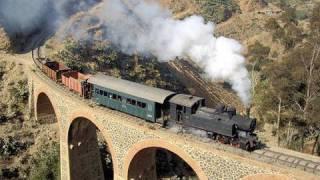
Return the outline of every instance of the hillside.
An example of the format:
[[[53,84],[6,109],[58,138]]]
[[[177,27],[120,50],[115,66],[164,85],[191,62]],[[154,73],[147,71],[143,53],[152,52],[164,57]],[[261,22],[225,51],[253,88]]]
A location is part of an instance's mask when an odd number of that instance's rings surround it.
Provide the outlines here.
[[[22,60],[14,56],[1,53],[0,56],[0,110],[0,179],[25,179],[30,176],[34,178],[42,173],[45,174],[44,167],[39,166],[40,162],[44,163],[47,161],[51,161],[47,165],[51,166],[58,156],[57,140],[58,136],[58,127],[54,124],[40,124],[35,121],[34,117],[30,117],[30,111],[27,104],[29,92],[26,76],[25,67],[28,57],[26,57]],[[53,151],[43,151],[50,147]],[[52,156],[46,156],[44,155],[45,153],[52,154]],[[48,157],[46,161],[43,157]]]

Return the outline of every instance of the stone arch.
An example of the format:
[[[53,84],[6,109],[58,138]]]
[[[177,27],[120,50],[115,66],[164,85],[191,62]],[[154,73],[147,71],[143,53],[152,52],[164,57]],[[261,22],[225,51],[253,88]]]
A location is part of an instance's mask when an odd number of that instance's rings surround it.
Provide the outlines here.
[[[94,122],[87,118],[82,116],[80,116],[73,119],[69,127],[68,132],[68,151],[69,161],[70,179],[113,179],[116,174],[114,169],[115,165],[113,162],[114,160],[113,152],[109,143],[111,143],[110,139],[105,137],[104,132],[101,132],[97,125]],[[101,143],[104,142],[105,146]],[[108,165],[109,159],[110,161]]]
[[[150,157],[154,156],[154,150],[160,149],[168,151],[174,154],[180,158],[189,166],[190,166],[195,173],[199,180],[206,180],[208,179],[197,161],[193,160],[184,150],[174,145],[161,140],[146,140],[136,144],[131,147],[125,160],[124,169],[124,177],[128,179],[132,178],[136,178],[138,172],[133,172],[137,170],[139,171],[143,171],[146,169],[141,169],[141,167],[137,168],[132,166],[135,166],[140,163],[136,163],[140,161],[150,163],[146,165],[149,166],[150,169],[154,168],[150,165],[155,161],[151,159],[145,159],[145,157]],[[154,175],[153,171],[150,175],[150,173],[145,178],[150,179]]]
[[[57,114],[55,108],[52,103],[52,102],[46,93],[42,92],[40,92],[37,96],[36,102],[35,113],[36,120],[42,124],[48,123],[49,124],[58,122],[58,119]]]

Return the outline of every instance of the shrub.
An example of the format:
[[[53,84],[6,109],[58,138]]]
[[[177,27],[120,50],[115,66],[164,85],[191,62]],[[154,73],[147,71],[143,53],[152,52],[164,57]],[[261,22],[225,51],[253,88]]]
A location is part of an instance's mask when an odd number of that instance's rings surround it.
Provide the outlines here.
[[[0,106],[1,110],[0,112],[0,116],[4,116],[10,119],[18,116],[23,114],[24,113],[28,97],[28,83],[22,68],[18,65],[16,63],[12,62],[1,61],[0,64],[0,80],[1,78],[0,85],[1,89],[0,90]]]
[[[41,147],[40,152],[39,150],[35,156],[33,157],[36,157],[32,160],[34,165],[31,170],[29,179],[34,180],[44,180],[42,179],[51,180],[56,180],[60,179],[60,159],[59,144],[55,142],[48,146],[49,147],[43,146]]]
[[[194,0],[195,2],[196,3],[200,5],[201,9],[200,14],[208,21],[213,21],[217,23],[224,21],[228,19],[235,13],[240,12],[240,8],[237,3],[233,0]]]

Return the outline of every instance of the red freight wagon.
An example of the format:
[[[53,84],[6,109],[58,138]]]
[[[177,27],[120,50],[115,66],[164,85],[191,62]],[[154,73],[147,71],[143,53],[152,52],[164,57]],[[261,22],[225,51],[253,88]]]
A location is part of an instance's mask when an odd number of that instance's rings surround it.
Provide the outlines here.
[[[76,71],[71,71],[62,74],[62,83],[71,90],[76,92],[77,93],[81,96],[84,96],[85,90],[82,85],[89,77],[91,75],[85,75]]]
[[[54,61],[49,61],[42,64],[42,71],[50,78],[55,81],[61,81],[61,77],[62,73],[70,71],[70,68],[66,67],[64,64]]]

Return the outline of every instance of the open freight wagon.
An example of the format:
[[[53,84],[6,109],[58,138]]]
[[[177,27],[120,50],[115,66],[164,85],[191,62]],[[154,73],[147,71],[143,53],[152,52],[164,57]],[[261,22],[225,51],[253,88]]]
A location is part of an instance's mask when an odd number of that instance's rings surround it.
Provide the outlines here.
[[[80,96],[85,97],[87,93],[87,91],[89,91],[88,87],[83,85],[90,76],[91,75],[86,75],[78,72],[76,71],[70,71],[62,74],[62,83],[71,90],[75,92],[80,95]]]
[[[71,70],[71,69],[64,65],[64,64],[54,61],[48,61],[42,64],[42,71],[51,79],[58,82],[59,81],[61,81],[62,75],[62,74]]]

